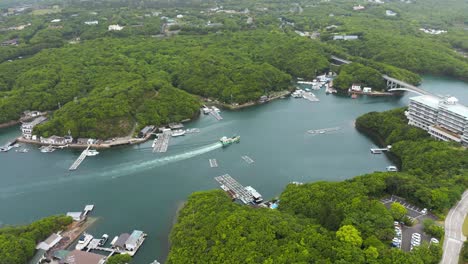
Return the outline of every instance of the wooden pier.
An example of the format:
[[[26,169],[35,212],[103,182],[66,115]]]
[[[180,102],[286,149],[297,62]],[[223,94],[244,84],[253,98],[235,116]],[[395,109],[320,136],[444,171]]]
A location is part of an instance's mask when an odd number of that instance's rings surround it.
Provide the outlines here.
[[[211,168],[215,168],[218,167],[218,164],[216,159],[209,159],[210,166]]]
[[[87,155],[88,149],[89,151],[90,146],[88,146],[80,155],[76,161],[75,159],[75,162],[70,166],[69,170],[72,171],[77,169],[82,162],[83,162]]]
[[[170,130],[166,130],[161,134],[159,134],[158,139],[155,143],[154,145],[153,152],[158,152],[162,153],[167,151],[169,143],[172,133]]]
[[[241,158],[249,164],[255,163],[253,162],[255,161],[248,156],[241,156]]]
[[[312,102],[316,102],[320,101],[313,93],[309,92],[306,92],[302,94],[303,98]]]
[[[215,180],[222,186],[220,187],[234,197],[232,198],[238,199],[244,203],[245,204],[251,204],[254,200],[254,199],[251,193],[246,190],[244,186],[243,186],[234,179],[228,174],[226,174],[221,176],[215,177]]]
[[[337,131],[341,129],[340,127],[334,127],[330,128],[326,128],[313,130],[311,130],[306,131],[310,134],[323,134]]]

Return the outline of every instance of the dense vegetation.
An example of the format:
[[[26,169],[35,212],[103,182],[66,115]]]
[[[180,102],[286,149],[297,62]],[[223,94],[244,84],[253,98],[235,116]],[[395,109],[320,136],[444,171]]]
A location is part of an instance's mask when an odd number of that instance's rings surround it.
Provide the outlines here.
[[[126,254],[119,254],[111,256],[107,259],[106,264],[127,264],[131,262],[132,258],[130,255]]]
[[[393,236],[393,219],[383,205],[376,200],[367,198],[366,193],[370,192],[361,181],[336,183],[314,183],[301,186],[289,185],[281,196],[285,203],[279,211],[265,208],[251,208],[234,203],[221,191],[198,192],[191,195],[187,203],[180,213],[178,223],[174,226],[171,236],[172,249],[166,263],[338,263],[437,263],[441,255],[441,247],[436,245],[418,247],[410,253],[405,253],[397,249],[391,249],[386,245],[389,238]],[[331,230],[320,225],[321,221],[334,223]],[[299,209],[296,205],[304,205],[304,209]],[[334,198],[333,194],[339,194],[339,198]],[[330,214],[329,221],[324,220]],[[316,196],[313,191],[320,191]],[[333,190],[329,195],[325,192]],[[293,201],[297,197],[301,201]],[[312,212],[315,208],[319,212]],[[340,200],[344,198],[352,200]]]
[[[468,173],[467,169],[468,161],[468,151],[458,146],[454,143],[431,140],[426,132],[418,128],[407,125],[407,120],[404,114],[405,109],[397,109],[381,113],[371,112],[356,119],[356,127],[360,130],[371,136],[382,145],[392,145],[392,155],[406,174],[397,173],[387,180],[391,193],[405,197],[418,204],[442,213],[452,206],[460,197],[461,193],[468,187]]]
[[[416,85],[421,79],[413,72],[449,75],[459,78],[468,77],[468,61],[455,51],[467,52],[466,26],[468,9],[462,0],[453,0],[448,3],[433,0],[410,2],[391,1],[384,4],[372,4],[366,1],[321,1],[309,0],[303,3],[253,1],[165,1],[161,0],[129,1],[102,0],[93,2],[72,0],[65,5],[53,0],[37,1],[25,1],[33,4],[23,10],[7,9],[14,1],[2,1],[0,8],[0,41],[18,39],[20,45],[0,47],[0,123],[17,119],[24,110],[56,110],[61,107],[53,117],[51,123],[38,128],[35,132],[45,136],[55,134],[64,135],[69,129],[75,137],[98,137],[105,138],[129,134],[134,127],[139,128],[148,124],[158,124],[192,117],[198,102],[180,89],[194,95],[213,98],[226,103],[243,103],[256,100],[269,92],[287,88],[294,77],[311,79],[330,68],[340,74],[335,83],[338,88],[347,89],[353,82],[376,89],[385,88],[380,74],[386,74]],[[355,63],[339,68],[330,66],[328,59],[331,54],[349,59]],[[431,35],[419,31],[420,27],[447,29],[447,34]],[[333,40],[333,35],[356,34],[360,39],[347,41]],[[125,27],[120,31],[107,31],[110,24],[118,24]],[[299,31],[316,34],[314,39],[298,36]],[[353,11],[352,6],[360,3],[366,7],[365,11]],[[384,16],[388,8],[399,14],[394,17]],[[96,21],[98,25],[86,25],[85,21]],[[177,107],[168,107],[177,100]],[[160,97],[164,92],[167,96],[163,101]]]
[[[468,186],[468,150],[447,142],[440,142],[430,139],[425,131],[408,125],[403,108],[380,113],[372,112],[359,117],[356,122],[357,129],[374,138],[381,145],[392,144],[392,157],[400,164],[401,172],[377,172],[341,182],[319,182],[300,185],[289,184],[280,196],[280,205],[279,210],[243,206],[233,203],[220,190],[193,194],[179,215],[179,219],[171,234],[172,247],[167,263],[194,263],[192,259],[199,259],[207,263],[235,263],[240,259],[250,263],[438,263],[441,255],[441,245],[421,246],[408,253],[395,249],[390,249],[387,245],[394,235],[393,220],[404,220],[405,208],[396,204],[387,209],[379,200],[383,196],[395,194],[405,198],[436,213],[443,214],[459,199],[462,193]],[[424,221],[424,228],[427,233],[438,238],[443,237],[443,230],[432,221]]]
[[[24,226],[8,226],[0,228],[0,264],[22,264],[27,262],[35,253],[35,248],[37,243],[45,239],[54,232],[61,230],[71,223],[72,221],[71,217],[61,216],[51,216],[39,220]]]

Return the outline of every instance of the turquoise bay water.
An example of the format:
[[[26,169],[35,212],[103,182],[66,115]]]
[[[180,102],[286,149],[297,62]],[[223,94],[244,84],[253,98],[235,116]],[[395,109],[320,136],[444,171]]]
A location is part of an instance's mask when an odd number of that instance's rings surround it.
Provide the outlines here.
[[[101,218],[89,231],[97,237],[107,232],[111,237],[137,229],[148,232],[148,238],[134,259],[134,263],[148,263],[155,259],[162,261],[166,258],[169,246],[168,237],[177,209],[192,192],[219,188],[213,178],[222,174],[228,173],[244,185],[251,185],[267,198],[278,196],[286,184],[292,181],[312,182],[321,180],[336,181],[371,172],[383,170],[392,163],[383,155],[371,155],[368,149],[374,144],[354,129],[354,121],[358,116],[371,111],[382,111],[407,105],[411,93],[399,98],[360,98],[355,100],[345,97],[326,95],[323,90],[315,93],[321,102],[312,103],[302,99],[282,99],[263,105],[237,111],[222,111],[223,121],[216,121],[213,117],[201,115],[199,119],[187,124],[188,128],[201,128],[201,133],[172,139],[168,153],[151,153],[151,142],[136,146],[121,147],[102,151],[100,155],[87,158],[76,172],[69,172],[68,168],[78,156],[80,152],[76,150],[64,150],[51,153],[40,153],[36,146],[30,146],[30,153],[18,153],[13,150],[7,153],[0,153],[0,224],[22,224],[50,215],[82,210],[85,204],[95,204],[95,210],[92,214]],[[458,97],[462,103],[468,104],[468,84],[453,80],[436,77],[425,77],[422,87],[440,95],[449,94]],[[241,135],[241,143],[223,149],[217,142],[221,136]],[[19,135],[19,128],[13,127],[0,130],[0,145]],[[330,134],[310,135],[306,130],[339,126],[341,130]],[[219,168],[210,168],[208,158],[218,159]],[[240,158],[245,154],[256,162],[248,164]]]

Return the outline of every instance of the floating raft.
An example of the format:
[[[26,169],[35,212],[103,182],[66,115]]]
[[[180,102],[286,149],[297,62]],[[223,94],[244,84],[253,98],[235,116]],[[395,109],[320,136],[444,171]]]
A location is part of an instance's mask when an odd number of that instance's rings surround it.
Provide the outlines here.
[[[331,132],[333,132],[337,131],[341,129],[340,127],[331,127],[333,128],[328,128],[312,130],[310,130],[306,131],[310,134],[323,134]]]
[[[169,143],[172,133],[170,130],[166,130],[168,131],[165,131],[161,134],[159,134],[158,139],[154,144],[153,152],[158,152],[162,153],[167,151]]]
[[[241,156],[241,158],[249,164],[255,163],[253,162],[255,161],[248,156]]]
[[[244,203],[244,204],[248,204],[253,203],[254,199],[251,193],[246,190],[244,186],[243,186],[229,175],[230,174],[224,174],[224,175],[216,177],[215,178],[216,181],[220,184],[222,189],[232,196],[233,198],[238,199]]]
[[[216,159],[209,159],[210,167],[213,168],[218,167],[218,164]]]

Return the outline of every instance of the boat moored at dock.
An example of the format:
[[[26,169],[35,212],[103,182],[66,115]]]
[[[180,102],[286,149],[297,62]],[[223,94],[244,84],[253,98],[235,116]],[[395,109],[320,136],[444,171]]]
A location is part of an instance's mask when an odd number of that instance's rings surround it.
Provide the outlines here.
[[[77,244],[75,248],[75,249],[80,250],[84,250],[82,249],[86,248],[93,238],[93,236],[87,233],[84,233],[79,239]]]
[[[396,166],[387,166],[386,169],[388,172],[397,172],[398,170]]]
[[[51,146],[42,146],[39,148],[42,153],[48,153],[56,151],[54,150],[56,149],[52,147],[54,146],[49,145]]]
[[[184,136],[186,133],[186,131],[181,129],[176,130],[172,131],[172,137]]]
[[[95,156],[99,154],[99,153],[98,151],[93,149],[89,149],[88,151],[87,149],[86,156],[90,157],[91,156]]]

